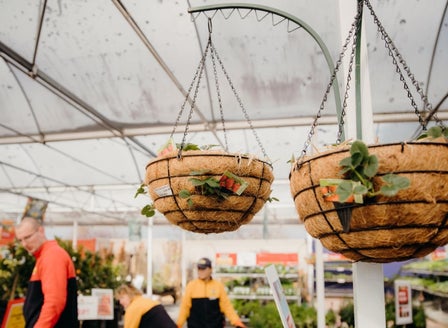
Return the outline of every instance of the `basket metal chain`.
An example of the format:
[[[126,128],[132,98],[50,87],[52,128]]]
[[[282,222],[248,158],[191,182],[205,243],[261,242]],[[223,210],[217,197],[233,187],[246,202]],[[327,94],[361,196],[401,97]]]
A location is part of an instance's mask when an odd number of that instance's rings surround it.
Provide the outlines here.
[[[225,76],[230,87],[239,105],[240,109],[241,109],[246,120],[264,156],[267,160],[268,158],[267,154],[257,133],[253,126],[252,122],[243,104],[241,99],[236,90],[220,58],[213,45],[212,46],[213,52],[216,56],[216,57],[224,75]],[[221,106],[220,109],[222,110]]]
[[[403,68],[410,80],[413,85],[420,96],[425,108],[430,112],[432,107],[423,91],[420,86],[418,82],[415,78],[414,74],[412,74],[408,65],[387,33],[379,20],[370,3],[369,0],[363,0],[369,10],[372,16],[377,29],[385,43],[385,47],[388,49],[388,53],[391,58],[396,70],[400,77],[400,81],[401,81],[409,99],[420,124],[425,131],[427,123],[423,118],[420,112],[403,74],[399,64],[401,64]]]
[[[219,108],[221,123],[223,131],[224,139],[225,149],[228,153],[228,146],[227,135],[225,125],[225,124],[222,101],[219,85],[218,72],[217,73],[216,62],[215,58],[217,55],[216,50],[212,43],[211,48],[211,50],[210,54],[213,67],[213,71],[214,77],[217,96]],[[209,26],[211,26],[211,20],[209,17]]]
[[[403,73],[403,70],[420,96],[426,112],[432,113],[432,106],[406,62],[385,30],[368,0],[359,0],[357,14],[349,32],[349,34],[343,46],[342,51],[337,62],[329,83],[326,90],[318,112],[312,124],[311,129],[297,163],[304,157],[313,137],[317,122],[320,117],[332,85],[336,77],[336,74],[340,67],[343,56],[351,39],[353,38],[352,51],[349,65],[343,104],[339,121],[339,126],[336,144],[341,142],[343,131],[344,117],[346,113],[348,91],[350,88],[351,73],[353,64],[354,50],[356,46],[357,33],[360,30],[363,2],[369,10],[375,24],[388,51],[389,56],[392,58],[392,62],[395,67],[395,71],[399,74],[400,81],[403,83],[403,87],[406,92],[414,111],[423,130],[427,129],[428,120],[425,120],[420,112]],[[434,112],[432,115],[438,125],[444,128],[443,123]],[[356,27],[357,31],[354,33]]]
[[[310,131],[304,144],[304,147],[296,163],[299,165],[303,157],[305,157],[307,150],[309,147],[316,128],[318,124],[318,121],[322,115],[324,108],[333,84],[335,82],[337,74],[342,64],[343,58],[352,39],[353,41],[351,49],[349,70],[348,71],[347,81],[343,104],[339,121],[338,137],[337,143],[340,143],[343,131],[345,112],[347,105],[348,92],[350,88],[349,83],[351,79],[351,75],[356,46],[357,33],[361,25],[362,9],[362,2],[358,1],[357,13],[342,47],[342,50],[337,60],[328,84],[318,111],[311,126]]]
[[[188,133],[189,125],[191,120],[197,97],[199,89],[200,83],[204,70],[206,58],[211,45],[211,36],[209,35],[208,43],[198,66],[195,72],[195,74],[187,92],[186,96],[174,124],[173,129],[169,137],[172,138],[176,130],[184,110],[187,102],[191,99],[189,96],[194,86],[195,86],[194,94],[190,104],[191,107],[189,113],[183,136],[178,154],[178,158],[181,158],[181,153],[186,141],[186,137]]]
[[[182,150],[186,142],[189,127],[196,101],[202,76],[204,72],[205,64],[208,52],[210,51],[210,55],[212,63],[216,89],[219,106],[220,115],[225,141],[225,150],[228,151],[228,146],[223,109],[221,94],[219,85],[216,61],[217,60],[222,71],[230,87],[257,142],[265,158],[269,159],[265,150],[254,128],[251,120],[226,70],[222,61],[213,44],[211,36],[212,34],[212,22],[210,17],[208,20],[208,29],[209,33],[207,45],[196,71],[192,82],[189,88],[185,99],[178,114],[170,137],[172,137],[178,125],[187,102],[190,99],[189,96],[194,87],[194,94],[190,104],[191,108],[188,117],[179,151],[177,157],[181,158]]]

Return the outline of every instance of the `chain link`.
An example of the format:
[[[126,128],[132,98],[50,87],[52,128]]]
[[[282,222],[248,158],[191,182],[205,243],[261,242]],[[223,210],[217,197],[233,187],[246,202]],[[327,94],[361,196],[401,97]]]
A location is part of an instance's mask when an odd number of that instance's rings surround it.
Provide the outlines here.
[[[342,138],[345,112],[347,105],[348,92],[350,88],[351,75],[355,53],[357,36],[361,25],[363,2],[369,10],[375,24],[388,51],[388,55],[392,58],[392,62],[395,67],[395,71],[399,74],[400,81],[401,81],[416,115],[421,126],[425,131],[429,120],[424,119],[416,103],[402,70],[403,69],[422,100],[425,111],[433,113],[431,105],[415,77],[411,72],[409,67],[404,59],[382,25],[368,0],[358,1],[357,14],[346,39],[330,79],[330,83],[327,87],[318,112],[315,117],[308,136],[305,142],[304,147],[296,163],[299,166],[309,147],[316,128],[318,124],[318,120],[322,115],[321,113],[328,98],[328,96],[342,62],[343,57],[352,37],[353,39],[345,91],[341,113],[339,120],[338,132],[336,144],[340,143]],[[444,125],[434,112],[433,116],[437,124],[444,128]]]
[[[199,89],[200,82],[202,77],[208,52],[210,51],[210,55],[213,66],[213,70],[221,120],[225,141],[225,150],[228,151],[227,133],[226,132],[221,93],[219,85],[216,61],[217,60],[222,71],[238,103],[249,126],[252,131],[257,142],[265,158],[269,160],[266,152],[254,128],[251,120],[224,66],[213,44],[211,36],[212,30],[211,17],[208,21],[209,36],[206,48],[200,62],[197,68],[192,82],[189,88],[185,99],[178,114],[170,137],[173,137],[187,102],[190,98],[190,94],[194,86],[194,94],[191,103],[191,108],[188,117],[178,156],[179,159],[181,156],[182,150],[185,144],[189,128]]]
[[[228,153],[228,146],[227,135],[225,125],[225,124],[222,101],[219,85],[218,72],[217,73],[216,62],[215,57],[216,51],[213,45],[211,47],[211,52],[210,52],[213,68],[215,83],[219,107],[221,122],[223,131],[224,139],[225,149]]]
[[[253,126],[252,122],[234,86],[227,72],[224,67],[223,63],[215,49],[215,53],[216,57],[225,76],[233,93],[246,120],[262,152],[264,157],[267,159],[269,159],[265,150],[256,131]]]
[[[178,125],[180,119],[184,110],[186,104],[190,98],[190,93],[195,85],[194,94],[190,104],[190,109],[185,128],[179,151],[177,157],[180,159],[182,156],[182,151],[185,144],[192,116],[195,106],[200,84],[201,79],[204,71],[206,58],[207,55],[211,46],[211,34],[209,37],[207,45],[203,55],[198,66],[193,79],[191,83],[184,101],[182,105],[170,136],[171,137],[173,136]]]
[[[352,39],[356,40],[356,33],[360,27],[362,12],[362,2],[358,1],[357,13],[346,38],[341,51],[337,60],[328,84],[318,111],[313,121],[310,131],[304,144],[304,147],[297,161],[295,162],[300,163],[304,156],[305,156],[308,149],[311,144],[312,137],[314,136],[315,130],[318,124],[318,121],[322,115],[328,96],[335,81],[339,70],[348,47]],[[345,112],[345,109],[347,105],[348,91],[348,85],[345,90],[344,100],[339,119],[338,140],[342,137]],[[356,47],[356,42],[353,41],[350,62],[352,67],[354,54],[354,50]],[[347,85],[349,84],[350,76],[352,69],[350,66],[349,71]]]
[[[399,52],[392,40],[387,33],[379,20],[370,3],[369,0],[363,0],[372,15],[373,19],[378,31],[381,35],[381,39],[385,41],[385,46],[388,50],[388,55],[392,58],[392,62],[394,65],[398,74],[409,99],[420,124],[425,131],[427,123],[423,118],[420,112],[400,67],[399,64],[401,64],[408,77],[413,85],[420,96],[424,106],[426,110],[431,111],[431,104],[428,102],[427,97],[424,93],[415,77],[411,72],[409,67]]]

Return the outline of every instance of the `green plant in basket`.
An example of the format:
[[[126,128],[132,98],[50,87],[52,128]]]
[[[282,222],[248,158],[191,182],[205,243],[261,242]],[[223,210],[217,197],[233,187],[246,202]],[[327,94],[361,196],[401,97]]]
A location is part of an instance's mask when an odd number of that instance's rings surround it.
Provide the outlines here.
[[[147,217],[151,217],[155,215],[155,207],[153,203],[152,203],[145,205],[141,210],[141,214]],[[145,184],[141,184],[137,190],[134,196],[134,198],[142,194],[145,195],[147,195],[147,187]]]
[[[217,196],[218,199],[225,200],[232,194],[240,195],[247,188],[248,184],[242,179],[226,170],[219,179],[212,177],[203,178],[203,179],[192,177],[189,180],[199,194],[206,196]],[[179,196],[187,200],[189,207],[193,207],[194,206],[191,193],[187,190],[180,190]],[[189,175],[196,176],[201,176],[207,174],[210,170],[199,170],[197,171],[192,171]]]
[[[397,194],[400,190],[408,188],[410,184],[409,179],[392,173],[387,174],[381,177],[383,184],[376,190],[372,180],[378,173],[379,164],[377,156],[369,154],[368,147],[361,141],[356,141],[352,143],[349,156],[341,160],[339,164],[341,168],[340,173],[345,179],[321,179],[320,184],[326,200],[342,203],[363,203],[365,197],[370,198],[380,195],[391,197]]]

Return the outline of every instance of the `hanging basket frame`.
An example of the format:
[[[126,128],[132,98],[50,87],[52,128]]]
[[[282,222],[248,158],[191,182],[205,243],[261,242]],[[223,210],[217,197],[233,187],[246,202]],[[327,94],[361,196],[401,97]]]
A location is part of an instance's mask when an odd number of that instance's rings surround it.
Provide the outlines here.
[[[411,182],[411,188],[401,191],[394,197],[379,196],[363,204],[346,204],[352,211],[350,231],[344,233],[334,204],[325,200],[319,189],[319,180],[337,176],[339,171],[338,162],[350,154],[347,146],[306,158],[291,176],[291,192],[300,217],[310,235],[320,240],[327,249],[339,253],[354,261],[385,263],[425,256],[439,247],[448,243],[448,165],[448,142],[409,142],[375,145],[369,146],[369,151],[378,157],[380,165],[378,174],[373,184],[381,184],[381,176],[391,172],[408,177]]]
[[[269,159],[238,94],[212,42],[212,22],[210,17],[208,21],[209,38],[203,54],[173,127],[170,137],[171,142],[185,107],[189,102],[190,108],[181,143],[172,148],[178,148],[156,158],[147,165],[145,183],[148,187],[148,191],[153,203],[153,207],[163,214],[167,220],[185,230],[200,233],[218,233],[237,230],[241,225],[250,222],[254,216],[270,198],[271,186],[274,178],[271,164],[247,154],[232,153],[228,151],[227,139],[221,94],[218,78],[217,69],[221,69],[265,158]],[[195,108],[201,80],[204,73],[207,56],[211,58],[224,140],[223,150],[188,150],[187,136],[193,112]],[[242,193],[230,193],[223,198],[213,194],[205,194],[194,185],[191,180],[194,174],[194,179],[202,181],[213,178],[216,183],[225,174],[233,174],[235,179],[242,179],[247,186]],[[186,199],[185,194],[190,195]],[[196,172],[205,172],[200,174]]]
[[[262,208],[270,196],[273,178],[272,167],[269,163],[251,157],[247,155],[233,154],[221,151],[192,151],[184,152],[180,160],[175,152],[152,161],[147,165],[145,182],[148,186],[149,193],[154,202],[154,206],[172,223],[186,230],[201,233],[218,233],[237,230],[242,224],[250,222],[255,214]],[[204,175],[195,175],[194,178],[203,178],[214,177],[218,179],[226,171],[230,171],[247,182],[248,186],[241,195],[231,195],[226,199],[221,199],[216,196],[205,196],[200,194],[190,182],[191,172],[200,170],[204,171]],[[193,206],[189,205],[187,201],[179,195],[185,189],[191,196]]]

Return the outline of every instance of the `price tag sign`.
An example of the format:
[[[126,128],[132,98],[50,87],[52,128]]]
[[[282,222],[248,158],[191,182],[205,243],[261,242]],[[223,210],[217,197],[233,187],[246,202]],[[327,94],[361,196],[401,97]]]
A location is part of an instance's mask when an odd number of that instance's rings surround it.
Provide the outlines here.
[[[413,322],[412,313],[412,307],[411,286],[409,281],[400,280],[396,280],[394,284],[395,294],[396,319],[396,325],[410,324]]]

